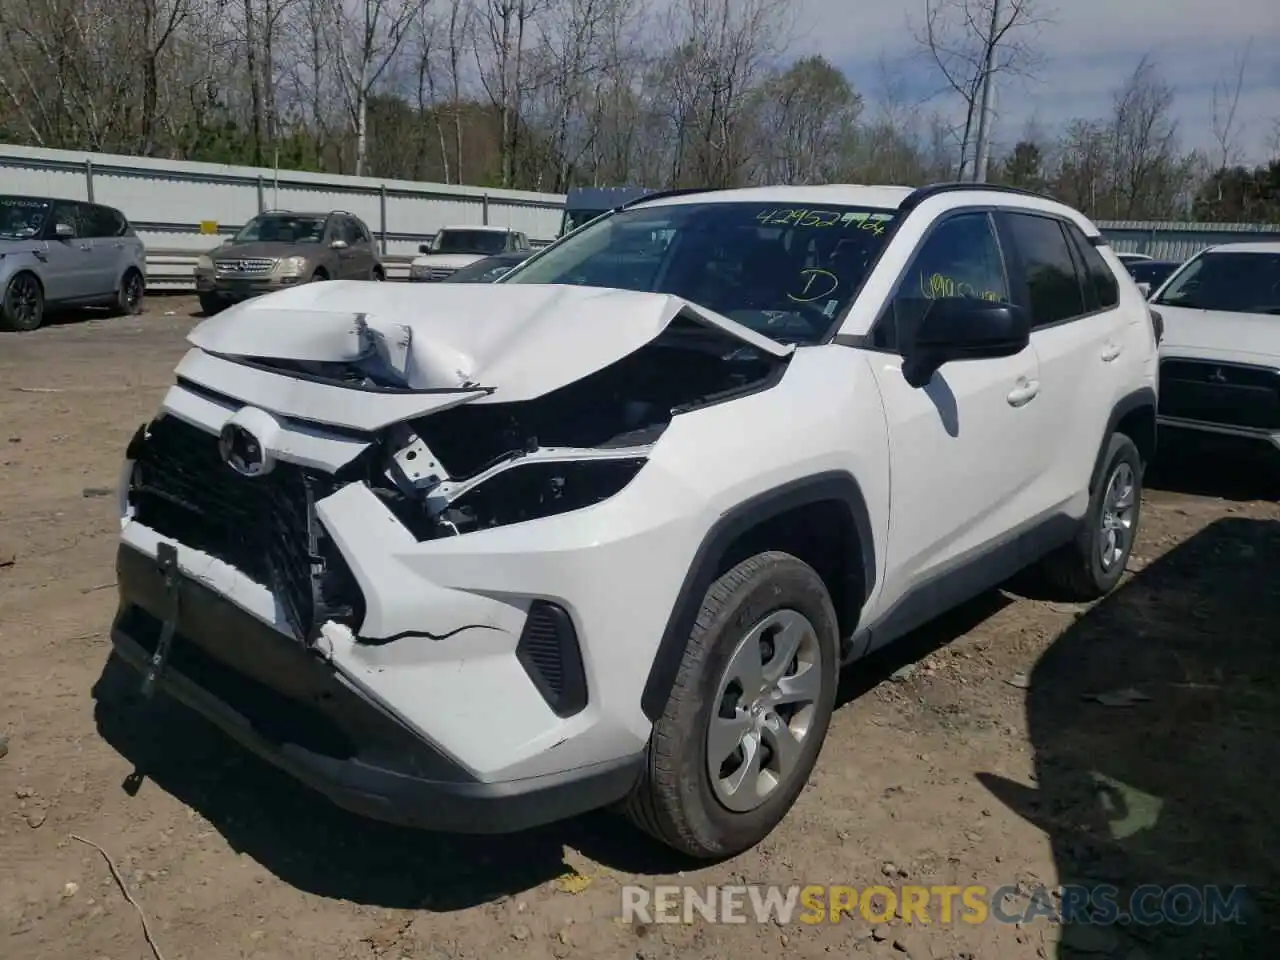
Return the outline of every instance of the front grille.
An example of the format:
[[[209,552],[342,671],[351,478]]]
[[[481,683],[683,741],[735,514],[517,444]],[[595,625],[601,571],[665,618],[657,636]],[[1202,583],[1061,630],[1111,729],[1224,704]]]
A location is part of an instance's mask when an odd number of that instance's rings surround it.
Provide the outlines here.
[[[1160,415],[1225,426],[1265,430],[1280,429],[1280,371],[1263,367],[1168,358],[1160,363]]]
[[[281,462],[263,476],[248,479],[225,465],[218,451],[217,438],[170,415],[150,423],[145,436],[130,452],[138,467],[131,493],[135,519],[168,538],[216,557],[272,591],[299,639],[312,640],[323,620],[335,619],[353,626],[363,613],[361,599],[352,574],[315,515],[314,503],[336,489],[331,477]]]
[[[274,269],[276,261],[270,258],[240,258],[215,261],[215,269],[218,276],[234,277],[261,276],[270,274]]]
[[[426,271],[426,278],[431,281],[442,281],[456,272],[456,268],[432,267]]]

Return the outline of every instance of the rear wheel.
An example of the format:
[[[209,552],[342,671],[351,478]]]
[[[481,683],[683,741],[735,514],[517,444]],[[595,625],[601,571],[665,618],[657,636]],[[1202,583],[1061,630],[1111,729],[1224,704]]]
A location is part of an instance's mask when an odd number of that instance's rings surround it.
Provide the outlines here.
[[[1100,481],[1092,495],[1088,511],[1075,540],[1044,560],[1043,569],[1046,578],[1056,590],[1079,602],[1093,600],[1106,595],[1119,583],[1127,564],[1138,532],[1141,506],[1143,463],[1137,447],[1128,436],[1116,432],[1109,440]]]
[[[386,279],[384,270],[380,266],[374,268],[372,275],[373,282],[382,282]]]
[[[123,276],[118,292],[115,306],[118,313],[128,315],[137,315],[143,312],[145,293],[145,282],[141,272],[135,269],[131,269]]]
[[[766,552],[743,561],[717,580],[708,591],[691,636],[669,701],[651,734],[645,773],[626,803],[627,814],[640,828],[685,854],[704,859],[728,857],[751,848],[771,832],[790,810],[815,765],[834,708],[837,674],[837,620],[825,584],[813,569],[788,553]]]
[[[326,271],[322,269],[319,269],[314,272],[310,278],[310,282],[320,282],[329,280],[329,277]]]
[[[38,278],[30,272],[22,272],[14,275],[6,286],[3,299],[0,303],[0,329],[22,332],[35,330],[41,325],[44,313],[44,299],[43,290]]]

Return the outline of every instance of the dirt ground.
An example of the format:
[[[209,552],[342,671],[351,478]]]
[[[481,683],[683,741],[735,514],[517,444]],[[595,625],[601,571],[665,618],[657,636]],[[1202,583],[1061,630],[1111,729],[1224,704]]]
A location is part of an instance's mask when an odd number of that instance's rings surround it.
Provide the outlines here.
[[[24,960],[141,960],[153,956],[139,918],[99,852],[72,835],[102,846],[135,899],[165,960],[539,958],[947,957],[954,958],[1115,957],[1260,957],[1280,932],[1280,835],[1274,798],[1280,793],[1280,475],[1273,460],[1230,449],[1180,451],[1151,476],[1140,540],[1126,583],[1092,609],[1038,599],[1034,589],[993,593],[925,629],[850,675],[811,786],[774,837],[747,855],[710,867],[678,863],[607,812],[517,837],[480,839],[412,833],[345,815],[237,748],[198,718],[170,702],[139,703],[135,678],[109,660],[107,632],[114,607],[115,490],[119,460],[133,430],[156,410],[196,311],[190,298],[153,299],[145,316],[121,320],[76,315],[30,335],[0,335],[0,799],[0,956]],[[1240,924],[1135,927],[1032,923],[836,925],[647,925],[621,922],[621,885],[670,883],[1019,884],[1022,895],[1055,883],[1247,885],[1247,910]]]

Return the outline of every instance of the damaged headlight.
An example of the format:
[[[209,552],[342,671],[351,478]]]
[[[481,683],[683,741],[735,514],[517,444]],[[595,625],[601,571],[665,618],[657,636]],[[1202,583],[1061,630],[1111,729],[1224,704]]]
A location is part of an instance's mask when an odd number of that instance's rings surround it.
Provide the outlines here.
[[[612,450],[565,448],[540,448],[517,452],[464,480],[451,479],[439,461],[421,439],[409,433],[391,458],[385,475],[388,485],[377,490],[400,520],[420,539],[432,539],[547,517],[589,507],[616,495],[633,479],[647,461],[647,446]]]

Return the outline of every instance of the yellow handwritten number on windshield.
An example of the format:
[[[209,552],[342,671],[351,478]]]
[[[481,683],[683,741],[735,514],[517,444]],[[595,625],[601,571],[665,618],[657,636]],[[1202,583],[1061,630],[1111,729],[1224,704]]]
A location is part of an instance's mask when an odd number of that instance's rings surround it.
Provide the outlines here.
[[[816,268],[807,268],[799,272],[804,284],[800,295],[788,294],[788,299],[798,303],[810,303],[829,296],[835,292],[839,285],[839,280],[837,276],[828,271]]]

